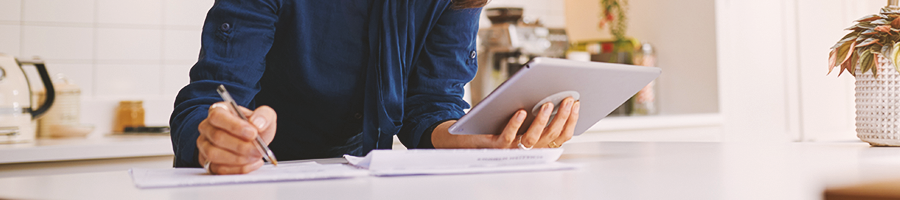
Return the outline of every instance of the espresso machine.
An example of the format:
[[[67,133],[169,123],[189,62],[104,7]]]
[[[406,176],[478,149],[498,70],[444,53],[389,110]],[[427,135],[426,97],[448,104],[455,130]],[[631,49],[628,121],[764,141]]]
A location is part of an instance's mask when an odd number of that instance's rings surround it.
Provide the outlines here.
[[[516,7],[500,7],[486,9],[485,13],[492,25],[488,28],[479,29],[478,37],[481,41],[478,60],[479,66],[477,73],[471,84],[472,105],[476,105],[493,90],[524,66],[529,60],[535,57],[547,57],[560,58],[564,57],[569,45],[568,38],[564,28],[548,28],[543,26],[539,20],[527,21],[522,19],[523,9]]]

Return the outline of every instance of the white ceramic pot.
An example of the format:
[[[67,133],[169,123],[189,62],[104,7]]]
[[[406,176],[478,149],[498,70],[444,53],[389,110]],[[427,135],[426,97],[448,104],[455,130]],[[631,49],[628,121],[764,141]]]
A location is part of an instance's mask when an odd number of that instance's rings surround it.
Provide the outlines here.
[[[856,126],[857,136],[862,140],[869,143],[874,146],[900,146],[900,74],[895,69],[890,59],[879,56],[879,64],[877,77],[871,72],[863,73],[857,68],[855,77],[856,105]]]

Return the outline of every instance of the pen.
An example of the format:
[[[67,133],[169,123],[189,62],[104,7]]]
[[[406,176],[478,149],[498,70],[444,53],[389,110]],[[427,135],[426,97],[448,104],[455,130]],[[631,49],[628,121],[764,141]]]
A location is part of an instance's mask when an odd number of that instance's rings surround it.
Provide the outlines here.
[[[217,91],[225,102],[229,104],[232,109],[241,119],[245,121],[250,122],[244,114],[238,110],[238,107],[235,101],[227,91],[224,85],[220,85],[217,89]],[[258,134],[255,139],[257,144],[257,148],[264,157],[267,160],[275,166],[277,166],[277,160],[274,155],[274,154],[271,150],[265,143]]]

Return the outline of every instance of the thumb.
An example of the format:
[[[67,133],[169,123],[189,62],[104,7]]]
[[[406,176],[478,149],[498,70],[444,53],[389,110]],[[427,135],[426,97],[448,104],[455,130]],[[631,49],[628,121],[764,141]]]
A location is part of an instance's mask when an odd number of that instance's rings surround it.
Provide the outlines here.
[[[249,119],[253,125],[257,127],[260,135],[267,143],[271,142],[274,137],[275,132],[276,128],[277,116],[276,112],[269,106],[261,106],[254,110]]]

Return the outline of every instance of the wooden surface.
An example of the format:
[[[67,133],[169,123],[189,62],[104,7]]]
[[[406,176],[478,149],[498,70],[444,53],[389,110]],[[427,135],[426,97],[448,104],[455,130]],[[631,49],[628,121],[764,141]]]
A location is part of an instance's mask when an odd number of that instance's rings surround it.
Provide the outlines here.
[[[825,199],[828,200],[900,200],[900,179],[868,183],[844,187],[830,188],[825,191]]]

